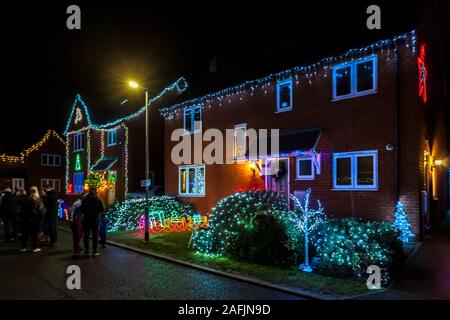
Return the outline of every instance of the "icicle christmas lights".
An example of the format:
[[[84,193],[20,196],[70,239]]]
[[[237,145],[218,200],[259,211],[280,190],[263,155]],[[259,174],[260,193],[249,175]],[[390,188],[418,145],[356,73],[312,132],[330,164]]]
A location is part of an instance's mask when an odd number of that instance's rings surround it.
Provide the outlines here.
[[[351,49],[341,55],[326,58],[307,66],[301,66],[286,70],[253,80],[249,80],[237,85],[192,99],[170,106],[160,109],[161,114],[168,120],[183,113],[185,108],[194,105],[201,104],[203,109],[211,107],[214,102],[219,108],[226,102],[230,103],[233,98],[238,97],[241,101],[244,95],[248,93],[254,95],[257,89],[262,93],[267,95],[269,86],[273,91],[273,86],[279,81],[291,78],[295,79],[295,84],[299,86],[302,76],[308,84],[312,84],[311,79],[319,77],[319,72],[323,72],[323,78],[327,78],[327,73],[331,70],[333,65],[342,61],[352,60],[356,57],[362,57],[365,55],[373,54],[378,51],[382,51],[387,48],[388,61],[390,52],[389,48],[396,48],[399,42],[404,42],[406,47],[410,49],[413,54],[415,54],[416,48],[416,39],[415,30],[389,39],[381,40],[365,47],[357,49]]]

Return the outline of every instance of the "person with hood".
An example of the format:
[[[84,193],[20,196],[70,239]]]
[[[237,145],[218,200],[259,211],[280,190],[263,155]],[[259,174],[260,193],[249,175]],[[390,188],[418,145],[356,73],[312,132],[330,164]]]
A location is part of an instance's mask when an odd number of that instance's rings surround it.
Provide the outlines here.
[[[89,241],[90,235],[92,235],[92,239],[93,255],[95,256],[99,255],[97,248],[98,243],[99,223],[100,214],[105,211],[104,203],[103,202],[98,195],[95,187],[90,187],[89,192],[83,200],[82,199],[81,211],[83,214],[83,222],[84,244],[85,255],[89,255]]]
[[[16,226],[17,204],[17,200],[15,194],[13,194],[10,188],[6,188],[3,193],[2,200],[0,204],[0,218],[2,219],[4,228],[4,242],[15,241],[17,234]]]
[[[50,245],[55,246],[57,245],[57,230],[58,208],[58,195],[49,184],[44,188],[45,194],[43,198],[43,202],[46,212],[45,211],[44,223],[47,227],[50,241]]]
[[[78,200],[74,202],[70,211],[70,226],[72,231],[73,241],[74,254],[78,254],[82,252],[81,251],[80,242],[83,230],[82,220],[83,218],[83,214],[81,210],[82,200],[87,196],[85,192]]]
[[[30,237],[33,252],[40,252],[41,248],[37,248],[37,236],[40,222],[42,218],[44,210],[44,207],[37,187],[32,187],[30,191],[30,195],[31,196],[27,197],[25,191],[22,190],[19,194],[18,202],[20,207],[21,220],[23,225],[22,226],[21,252],[26,252],[27,242]]]

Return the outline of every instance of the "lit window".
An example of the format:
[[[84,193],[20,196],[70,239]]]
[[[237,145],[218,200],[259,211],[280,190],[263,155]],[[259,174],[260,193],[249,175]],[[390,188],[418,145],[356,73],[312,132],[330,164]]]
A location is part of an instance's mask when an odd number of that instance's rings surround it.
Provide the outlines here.
[[[377,57],[375,56],[368,57],[333,67],[333,99],[337,100],[357,96],[364,95],[376,92],[377,76]]]
[[[297,157],[296,160],[296,178],[299,180],[313,180],[315,172],[314,171],[314,162],[312,157],[310,156],[306,156],[304,157]]]
[[[247,125],[245,124],[239,124],[234,126],[234,142],[233,153],[234,159],[243,159],[245,158],[246,150],[246,129]]]
[[[84,134],[82,133],[76,133],[75,135],[74,133],[73,144],[73,151],[75,151],[75,152],[84,150]]]
[[[184,111],[184,128],[190,133],[195,133],[201,131],[202,125],[202,118],[201,107],[200,105],[198,106],[189,108]]]
[[[57,192],[60,192],[60,186],[61,184],[59,179],[41,179],[41,187],[42,189],[47,186],[49,185],[50,186]]]
[[[277,83],[277,87],[276,91],[277,97],[277,112],[293,110],[292,109],[292,79],[287,79],[289,80],[279,81]]]
[[[73,174],[73,192],[76,193],[82,193],[84,190],[84,173],[82,172],[78,172]]]
[[[52,166],[57,167],[61,166],[61,157],[60,155],[52,154],[41,154],[41,165],[44,166]]]
[[[112,146],[117,144],[117,130],[118,129],[114,130],[107,131],[107,146]]]
[[[194,165],[192,166],[179,166],[179,194],[187,196],[205,196],[205,165]]]
[[[359,152],[339,153],[333,154],[333,189],[340,189],[351,190],[354,189],[376,189],[378,186],[377,176],[378,174],[377,151],[363,151]]]

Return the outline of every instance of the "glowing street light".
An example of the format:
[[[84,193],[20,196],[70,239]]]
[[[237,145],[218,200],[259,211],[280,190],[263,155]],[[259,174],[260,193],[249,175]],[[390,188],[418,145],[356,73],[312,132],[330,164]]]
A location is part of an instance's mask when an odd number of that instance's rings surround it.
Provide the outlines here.
[[[129,81],[128,84],[130,87],[135,89],[139,87],[138,83],[134,81]]]

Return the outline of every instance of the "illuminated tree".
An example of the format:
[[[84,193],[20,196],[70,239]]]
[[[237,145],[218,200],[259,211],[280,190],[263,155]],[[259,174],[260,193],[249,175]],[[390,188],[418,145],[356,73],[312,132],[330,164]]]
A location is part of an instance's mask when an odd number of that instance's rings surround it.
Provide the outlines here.
[[[404,206],[402,202],[398,201],[396,206],[396,210],[394,224],[393,222],[394,227],[398,229],[400,233],[399,240],[400,240],[404,243],[408,243],[410,240],[414,238],[414,233],[412,233],[410,223],[408,222],[408,218],[407,214],[404,210]]]
[[[314,209],[310,208],[310,200],[311,190],[307,189],[303,205],[301,202],[296,196],[292,195],[290,197],[294,202],[296,207],[294,211],[290,216],[289,219],[294,222],[297,227],[302,231],[304,236],[305,256],[305,262],[299,266],[299,269],[306,272],[311,272],[312,270],[309,264],[309,252],[308,248],[309,244],[309,233],[323,223],[325,219],[324,211],[321,205],[320,201],[318,201],[318,209]]]

